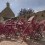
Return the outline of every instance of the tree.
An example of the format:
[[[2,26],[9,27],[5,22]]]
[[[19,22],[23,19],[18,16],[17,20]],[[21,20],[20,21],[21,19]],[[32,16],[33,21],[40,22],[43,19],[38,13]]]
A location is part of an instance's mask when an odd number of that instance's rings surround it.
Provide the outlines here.
[[[18,17],[23,17],[27,19],[31,16],[32,13],[34,13],[34,10],[32,9],[27,9],[23,8],[25,9],[21,9],[18,15]]]

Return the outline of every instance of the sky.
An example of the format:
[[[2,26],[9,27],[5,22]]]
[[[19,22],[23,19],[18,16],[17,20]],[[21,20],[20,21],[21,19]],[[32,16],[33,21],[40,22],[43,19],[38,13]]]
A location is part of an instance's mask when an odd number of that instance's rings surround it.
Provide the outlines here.
[[[32,9],[36,12],[40,11],[45,10],[45,0],[0,0],[0,12],[5,9],[7,1],[8,2],[10,3],[10,7],[16,16],[17,16],[19,12],[21,9],[22,8],[26,8],[27,9],[31,8]]]

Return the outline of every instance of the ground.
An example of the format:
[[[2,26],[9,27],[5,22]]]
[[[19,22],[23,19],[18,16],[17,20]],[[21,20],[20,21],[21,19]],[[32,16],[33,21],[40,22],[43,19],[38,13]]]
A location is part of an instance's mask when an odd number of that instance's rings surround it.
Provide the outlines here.
[[[1,43],[0,41],[0,45],[45,45],[45,42],[40,42],[36,43],[38,42],[32,42],[34,41],[30,42],[30,44],[28,44],[25,42],[22,43],[18,41],[16,42],[12,41],[14,42],[10,41],[2,41]]]
[[[22,42],[18,42],[6,41],[2,41],[1,43],[0,41],[0,45],[27,45],[25,42],[21,43]]]

